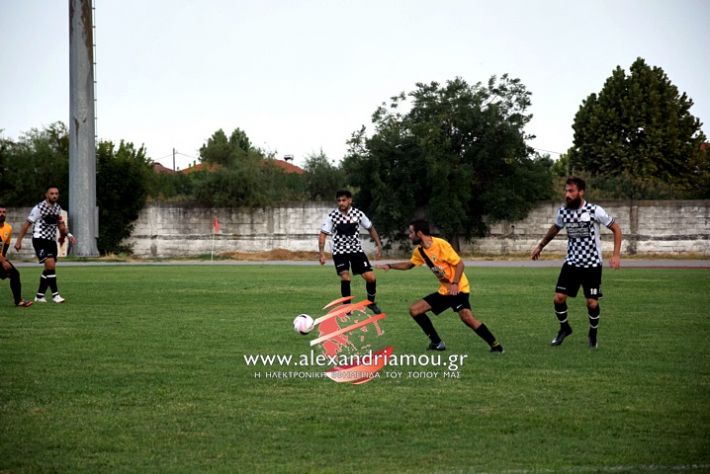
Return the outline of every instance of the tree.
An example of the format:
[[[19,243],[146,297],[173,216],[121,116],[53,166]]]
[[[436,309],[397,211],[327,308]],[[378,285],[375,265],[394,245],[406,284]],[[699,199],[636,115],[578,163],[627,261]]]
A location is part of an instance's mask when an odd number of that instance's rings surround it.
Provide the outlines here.
[[[486,85],[479,83],[471,86],[459,77],[442,85],[435,82],[428,84],[418,83],[416,91],[398,94],[372,114],[376,132],[368,138],[364,127],[352,135],[343,165],[350,178],[351,184],[358,188],[357,201],[374,219],[382,233],[391,237],[396,236],[413,217],[427,217],[457,248],[459,235],[469,239],[486,233],[488,223],[503,219],[518,219],[524,217],[536,201],[550,196],[550,159],[532,157],[532,149],[526,145],[524,128],[532,116],[526,112],[530,104],[530,94],[519,80],[504,75],[499,79],[493,76]]]
[[[574,145],[569,151],[569,163],[574,173],[586,173],[595,178],[596,185],[616,190],[620,197],[642,198],[681,197],[699,192],[707,196],[708,189],[698,190],[698,183],[707,182],[708,156],[700,147],[706,139],[701,129],[702,123],[689,112],[693,102],[685,93],[681,94],[660,67],[651,67],[639,57],[631,66],[629,75],[618,65],[597,95],[593,93],[583,101],[574,119]]]
[[[99,234],[97,244],[99,251],[103,254],[130,251],[128,247],[122,244],[123,239],[129,237],[133,229],[133,223],[137,218],[146,201],[151,174],[150,161],[146,157],[145,148],[136,149],[133,144],[121,141],[117,149],[111,141],[100,141],[97,147],[97,205],[99,209]]]
[[[324,201],[332,201],[337,190],[343,188],[347,182],[345,174],[341,167],[332,164],[322,150],[317,154],[312,154],[307,157],[305,165],[306,186],[310,199]]]
[[[33,129],[21,135],[17,142],[5,139],[0,142],[0,201],[6,206],[32,206],[42,199],[48,185],[58,185],[61,191],[60,198],[60,203],[65,209],[68,202],[68,134],[66,126],[60,122],[56,122],[41,130]]]

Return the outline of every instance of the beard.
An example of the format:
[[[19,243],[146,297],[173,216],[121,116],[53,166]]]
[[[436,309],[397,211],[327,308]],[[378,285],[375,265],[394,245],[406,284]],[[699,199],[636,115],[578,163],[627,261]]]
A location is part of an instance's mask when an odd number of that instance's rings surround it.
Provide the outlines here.
[[[581,206],[582,200],[582,199],[579,195],[577,198],[573,199],[566,199],[566,208],[569,209],[577,209]]]
[[[422,242],[422,240],[416,237],[412,239],[413,244],[416,245],[420,245]]]

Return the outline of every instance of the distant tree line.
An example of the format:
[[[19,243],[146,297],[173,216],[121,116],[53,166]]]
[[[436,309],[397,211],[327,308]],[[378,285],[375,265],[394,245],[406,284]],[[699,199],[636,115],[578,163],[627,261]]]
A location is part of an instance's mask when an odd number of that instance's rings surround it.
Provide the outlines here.
[[[530,121],[531,94],[520,80],[504,75],[471,85],[459,78],[441,83],[417,83],[415,91],[399,93],[374,110],[372,132],[363,127],[352,134],[345,157],[336,163],[322,152],[307,156],[303,174],[290,173],[278,166],[274,154],[254,146],[245,131],[237,128],[228,135],[221,129],[213,133],[199,150],[201,170],[189,173],[155,173],[145,149],[123,140],[118,144],[101,140],[97,145],[97,200],[100,211],[98,249],[103,253],[127,251],[121,241],[131,234],[133,222],[146,202],[155,201],[197,206],[267,208],[290,202],[333,201],[335,189],[350,187],[355,196],[355,203],[373,218],[382,234],[397,240],[412,217],[428,217],[437,231],[455,242],[485,234],[491,222],[523,218],[536,202],[559,197],[566,175],[578,174],[590,181],[590,199],[667,199],[710,198],[710,160],[701,122],[690,114],[692,100],[679,92],[659,67],[650,68],[640,57],[627,74],[618,66],[598,94],[594,93],[584,100],[572,123],[575,132],[573,148],[556,160],[537,154],[527,143],[533,137],[524,130]],[[62,189],[62,206],[68,202],[68,127],[58,121],[42,130],[32,129],[17,140],[0,139],[0,204],[7,206],[29,206],[39,201],[48,183],[56,183]]]

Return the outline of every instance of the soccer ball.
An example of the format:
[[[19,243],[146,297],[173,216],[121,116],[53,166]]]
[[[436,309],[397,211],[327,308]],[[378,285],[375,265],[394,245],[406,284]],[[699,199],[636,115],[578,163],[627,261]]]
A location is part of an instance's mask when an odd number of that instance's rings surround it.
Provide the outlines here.
[[[314,327],[314,320],[310,315],[306,314],[300,314],[294,319],[293,324],[294,330],[299,333],[305,335],[312,331]]]

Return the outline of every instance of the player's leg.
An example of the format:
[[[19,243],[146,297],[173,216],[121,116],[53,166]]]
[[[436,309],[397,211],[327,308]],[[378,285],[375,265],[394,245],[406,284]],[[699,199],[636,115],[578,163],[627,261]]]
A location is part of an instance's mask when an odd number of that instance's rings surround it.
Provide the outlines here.
[[[366,285],[367,299],[372,303],[368,307],[373,313],[378,314],[382,312],[378,305],[375,303],[376,293],[376,277],[369,260],[364,252],[352,253],[350,262],[352,267],[353,274],[362,276],[365,281]]]
[[[44,244],[44,239],[33,238],[32,242],[34,250],[39,262],[44,265],[44,268],[40,278],[39,284],[34,301],[37,302],[46,303],[45,293],[48,287],[48,283],[46,275],[46,262],[48,258],[46,246]]]
[[[575,297],[579,289],[580,284],[577,273],[573,267],[565,263],[560,272],[557,283],[554,298],[554,311],[560,327],[556,336],[551,342],[551,345],[558,346],[573,332],[568,320],[568,309],[566,301],[568,297]]]
[[[12,292],[15,305],[21,307],[28,307],[32,305],[32,302],[23,299],[21,295],[21,280],[19,271],[15,267],[11,265],[11,270],[7,274],[10,280],[10,287]]]
[[[601,267],[585,269],[585,276],[583,285],[588,313],[589,324],[588,341],[590,348],[595,349],[598,347],[598,330],[600,319],[600,307],[598,299],[602,297],[601,288]]]
[[[333,255],[333,260],[336,272],[340,278],[341,292],[341,297],[346,297],[351,296],[351,280],[349,271],[350,267],[348,258],[341,254]]]
[[[489,345],[491,352],[504,353],[503,347],[484,323],[476,319],[469,302],[469,295],[464,293],[460,293],[454,297],[449,296],[452,300],[452,309],[458,314],[461,321],[469,327],[482,339]]]
[[[47,241],[46,245],[47,249],[47,258],[45,261],[45,268],[44,272],[49,288],[52,293],[52,298],[55,303],[62,303],[66,300],[59,294],[56,273],[56,260],[58,252],[56,241]]]
[[[425,334],[430,339],[430,343],[427,349],[441,351],[445,350],[445,345],[436,331],[431,320],[426,313],[433,309],[429,301],[436,301],[437,292],[424,298],[416,302],[410,306],[409,311],[410,315],[419,326]],[[439,314],[438,312],[434,314]]]

